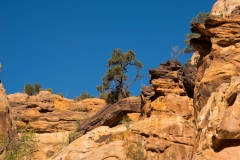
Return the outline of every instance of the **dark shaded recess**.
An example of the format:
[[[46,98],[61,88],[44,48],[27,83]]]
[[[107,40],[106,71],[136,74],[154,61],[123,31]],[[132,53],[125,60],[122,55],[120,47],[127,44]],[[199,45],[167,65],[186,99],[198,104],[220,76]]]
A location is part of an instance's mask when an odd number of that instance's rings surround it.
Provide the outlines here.
[[[36,104],[30,104],[25,107],[27,108],[35,108],[39,106]]]
[[[237,97],[238,92],[240,92],[239,90],[234,91],[233,89],[232,95],[227,98],[228,106],[232,106],[234,103]]]
[[[187,93],[187,95],[191,98],[193,98],[195,85],[195,81],[197,73],[197,67],[191,64],[187,64],[183,69],[182,77],[183,81],[183,83],[185,90]]]
[[[159,97],[163,95],[159,92],[155,92],[155,94],[149,98],[151,99],[149,100],[153,101],[157,99]]]
[[[210,41],[209,37],[203,37],[205,38],[200,37],[202,38],[193,38],[190,40],[190,44],[194,46],[195,47],[198,52],[199,50],[199,52],[201,56],[205,56],[209,54],[211,52],[212,44]]]
[[[240,140],[236,139],[225,139],[223,140],[222,140],[220,145],[218,147],[214,149],[215,152],[219,152],[226,148],[233,147],[239,147],[240,145]]]
[[[39,112],[42,113],[46,113],[51,112],[49,110],[45,109],[40,109]]]

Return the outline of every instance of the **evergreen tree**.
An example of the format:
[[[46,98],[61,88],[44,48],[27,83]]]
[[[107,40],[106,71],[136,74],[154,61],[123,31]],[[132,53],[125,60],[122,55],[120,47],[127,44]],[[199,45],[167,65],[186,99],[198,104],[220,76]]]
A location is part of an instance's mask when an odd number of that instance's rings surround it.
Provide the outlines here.
[[[114,103],[118,101],[119,99],[124,98],[130,96],[130,91],[128,91],[128,89],[132,83],[133,83],[137,80],[145,76],[140,75],[140,69],[144,67],[140,61],[136,59],[135,54],[131,49],[127,52],[122,52],[121,49],[114,49],[110,59],[108,59],[107,67],[108,69],[105,75],[103,76],[102,81],[102,85],[98,85],[96,88],[100,93],[100,98],[106,99],[108,103]],[[131,81],[127,83],[128,77],[126,73],[127,73],[127,68],[128,66],[132,66],[136,67],[136,74],[132,81]]]

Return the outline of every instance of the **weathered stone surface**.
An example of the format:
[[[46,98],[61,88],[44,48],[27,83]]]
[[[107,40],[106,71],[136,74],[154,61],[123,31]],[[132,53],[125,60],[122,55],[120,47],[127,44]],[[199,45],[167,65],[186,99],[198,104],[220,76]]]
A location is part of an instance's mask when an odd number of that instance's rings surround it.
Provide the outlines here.
[[[58,153],[58,152],[69,144],[69,133],[71,132],[55,132],[57,133],[53,133],[35,134],[35,136],[36,146],[33,147],[37,148],[35,150],[29,157],[25,157],[26,160],[30,159],[30,157],[31,155],[31,159],[42,160],[52,160],[53,156]]]
[[[197,72],[196,65],[187,64],[185,67],[181,67],[183,66],[177,61],[173,60],[172,61],[168,61],[165,63],[160,64],[159,68],[153,69],[149,69],[149,72],[151,76],[151,81],[150,81],[152,85],[153,91],[158,92],[155,94],[166,95],[170,93],[175,93],[175,94],[184,96],[187,95],[190,97],[193,97],[193,93],[194,91],[196,74]],[[144,91],[143,90],[143,95],[145,95]]]
[[[240,123],[239,118],[240,120],[240,112],[239,108],[240,100],[239,96],[240,90],[240,77],[232,77],[230,83],[224,83],[219,86],[216,90],[216,92],[213,92],[208,100],[206,105],[203,108],[199,114],[197,120],[197,126],[199,133],[199,139],[197,144],[196,142],[196,152],[193,159],[201,159],[204,157],[211,157],[208,155],[214,155],[211,159],[238,159],[240,154],[234,153],[240,149],[240,140],[239,142],[240,136],[240,129],[239,127]]]
[[[106,101],[95,98],[96,99],[88,100],[78,102],[64,98],[60,96],[52,94],[48,91],[40,91],[39,95],[33,96],[28,96],[27,94],[21,93],[14,94],[8,95],[8,100],[10,104],[12,111],[11,115],[15,121],[18,128],[20,128],[28,126],[28,130],[33,130],[38,133],[47,133],[67,131],[72,131],[77,129],[79,123],[90,115],[94,113],[104,105]]]
[[[236,14],[236,6],[237,8],[240,4],[239,5],[239,0],[218,0],[214,5],[211,11],[211,14],[214,15],[223,15],[224,17],[228,16],[232,14]]]
[[[124,139],[131,138],[127,132],[127,128],[123,125],[112,128],[110,128],[106,126],[99,127],[91,131],[79,138],[74,141],[69,145],[52,158],[54,159],[52,160],[61,160],[59,159],[68,160],[66,159],[73,160],[102,160],[107,159],[111,160],[124,159],[126,158],[126,152],[124,143]]]
[[[239,127],[240,123],[239,119],[240,113],[239,109],[240,75],[240,52],[239,48],[240,36],[240,17],[236,14],[238,9],[234,10],[235,6],[232,10],[235,14],[224,16],[226,18],[208,18],[205,22],[205,24],[193,24],[192,31],[196,31],[201,34],[201,38],[195,38],[190,41],[197,49],[200,55],[200,60],[198,64],[198,70],[194,93],[194,105],[196,125],[198,133],[193,152],[193,159],[196,160],[209,159],[216,160],[231,159],[235,160],[239,159],[240,154],[238,154],[240,147],[239,137],[240,133]],[[237,2],[238,1],[223,1],[224,5]],[[226,7],[230,10],[231,7]]]
[[[199,54],[201,55],[199,64],[198,69],[198,73],[196,79],[196,86],[195,91],[196,93],[194,98],[196,110],[199,112],[206,103],[212,92],[215,92],[216,88],[223,83],[229,83],[232,76],[240,76],[240,61],[239,63],[240,56],[240,52],[239,48],[236,48],[235,43],[238,43],[240,40],[240,25],[236,26],[235,23],[240,23],[240,19],[236,18],[208,18],[205,25],[201,24],[194,24],[192,29],[200,31],[201,37],[197,39],[191,40],[191,43],[199,50]],[[209,48],[205,48],[206,46],[199,47],[202,41],[204,41],[211,44]],[[232,25],[235,25],[235,27],[231,28]],[[234,33],[230,33],[234,31]],[[234,35],[234,37],[230,36]]]
[[[83,131],[84,133],[93,129],[100,126],[107,126],[112,127],[116,125],[122,120],[123,116],[129,113],[135,112],[136,113],[141,113],[141,101],[140,97],[129,97],[124,99],[123,99],[116,103],[112,105],[107,105],[101,109],[94,115],[93,116],[86,119],[82,122],[78,129],[78,131]]]
[[[12,144],[17,137],[17,134],[15,124],[12,120],[12,119],[9,113],[10,111],[9,104],[7,100],[6,92],[1,82],[0,83],[0,141],[3,142],[3,141],[7,142],[5,147],[1,142],[0,145],[0,159],[4,159],[7,147],[8,147],[11,142]]]

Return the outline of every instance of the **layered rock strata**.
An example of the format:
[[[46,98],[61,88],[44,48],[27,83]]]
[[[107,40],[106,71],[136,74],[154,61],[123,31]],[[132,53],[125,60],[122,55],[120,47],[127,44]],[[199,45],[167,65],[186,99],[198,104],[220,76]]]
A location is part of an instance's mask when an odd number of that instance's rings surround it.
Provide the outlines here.
[[[131,159],[131,155],[140,156],[142,156],[137,158],[156,159],[191,159],[195,138],[195,131],[192,101],[192,99],[188,97],[183,83],[184,75],[183,69],[180,63],[176,61],[169,61],[162,64],[156,69],[150,69],[151,79],[152,86],[144,86],[140,97],[130,97],[122,100],[116,104],[107,106],[101,109],[96,115],[89,119],[80,126],[80,129],[85,127],[88,132],[74,141],[53,158],[56,160],[63,159],[90,159]],[[128,121],[124,120],[123,112],[141,112],[141,116],[139,120],[135,121]],[[119,121],[123,124],[115,126]],[[106,126],[97,127],[104,124]]]
[[[207,159],[217,160],[230,159],[236,160],[240,158],[240,143],[239,138],[240,132],[239,127],[240,123],[239,118],[240,113],[239,109],[240,77],[240,16],[232,14],[227,18],[215,18],[209,17],[205,22],[205,24],[193,24],[192,31],[200,33],[202,37],[192,39],[191,44],[195,46],[199,52],[200,56],[200,60],[198,64],[198,73],[196,79],[196,85],[194,95],[195,119],[198,133],[194,151],[193,150],[194,160]]]
[[[106,104],[104,100],[94,98],[94,99],[85,100],[78,102],[61,97],[57,95],[52,94],[48,91],[40,91],[39,95],[33,96],[29,96],[23,93],[19,93],[8,95],[8,100],[12,110],[11,114],[18,128],[23,128],[27,126],[28,130],[32,130],[37,133],[48,133],[68,131],[76,131],[79,122],[86,118],[90,115],[94,113],[103,106]]]

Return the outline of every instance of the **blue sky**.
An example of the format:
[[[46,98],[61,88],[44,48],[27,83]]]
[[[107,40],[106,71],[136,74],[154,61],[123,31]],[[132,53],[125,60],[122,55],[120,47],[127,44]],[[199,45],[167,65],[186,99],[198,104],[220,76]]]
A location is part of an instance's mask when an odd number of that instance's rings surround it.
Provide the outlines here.
[[[143,63],[144,67],[141,72],[148,75],[148,68],[157,68],[159,64],[171,59],[170,55],[172,46],[176,46],[185,47],[184,41],[186,33],[190,32],[190,20],[200,12],[209,12],[216,0],[186,0],[182,1],[176,0],[168,1],[154,0],[68,0],[8,0],[0,0],[0,63],[2,63],[2,73],[0,77],[8,94],[22,92],[23,84],[36,83],[40,83],[43,88],[52,88],[55,93],[62,92],[65,97],[69,98],[73,98],[80,95],[83,90],[95,96],[99,96],[95,86],[101,84],[101,79],[107,70],[106,64],[114,48],[120,48],[124,52],[132,49],[136,54],[137,59]],[[133,95],[140,95],[141,84],[148,85],[149,75],[147,77],[135,83],[130,89]],[[190,55],[180,55],[179,60],[183,63],[189,59]],[[134,72],[132,67],[129,72],[133,76]]]

